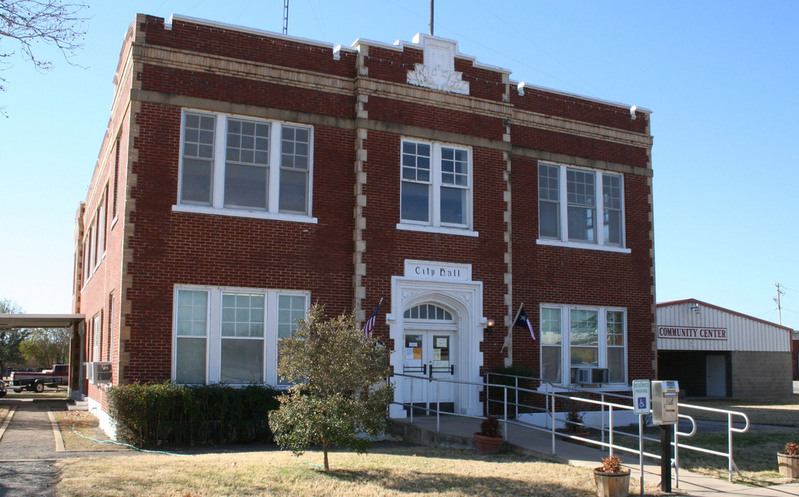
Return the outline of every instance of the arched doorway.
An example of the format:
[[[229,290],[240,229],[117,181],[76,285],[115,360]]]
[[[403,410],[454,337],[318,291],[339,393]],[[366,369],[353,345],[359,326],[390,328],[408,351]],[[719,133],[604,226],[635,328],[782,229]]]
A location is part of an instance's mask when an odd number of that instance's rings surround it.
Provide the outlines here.
[[[407,390],[403,395],[404,401],[425,410],[434,409],[446,412],[454,412],[455,400],[455,384],[451,382],[455,377],[457,358],[454,353],[457,349],[457,325],[450,310],[434,303],[423,303],[406,309],[403,314],[404,331],[403,336],[403,360],[402,373],[415,376],[420,376],[443,381],[432,382],[416,381],[412,385],[416,388],[410,388],[410,383],[405,384]]]

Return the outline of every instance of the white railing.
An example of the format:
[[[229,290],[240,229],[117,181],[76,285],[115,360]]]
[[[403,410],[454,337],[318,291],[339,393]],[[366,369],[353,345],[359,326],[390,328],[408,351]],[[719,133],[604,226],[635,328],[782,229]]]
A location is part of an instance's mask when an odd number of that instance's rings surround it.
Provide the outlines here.
[[[399,378],[408,378],[410,402],[394,402],[409,411],[409,422],[413,423],[414,411],[421,410],[436,416],[436,431],[440,432],[441,414],[479,419],[484,417],[441,410],[441,384],[446,383],[482,387],[485,394],[486,413],[492,412],[492,404],[501,403],[503,434],[507,441],[509,424],[548,433],[551,438],[551,452],[555,454],[557,438],[577,441],[607,449],[611,456],[616,451],[638,455],[641,472],[641,485],[643,489],[643,457],[660,460],[662,455],[644,451],[644,441],[659,442],[656,438],[644,436],[645,415],[638,415],[638,435],[618,430],[614,422],[614,414],[620,411],[633,411],[631,396],[571,387],[556,386],[542,379],[486,372],[485,381],[481,383],[396,373],[392,378],[395,384]],[[733,469],[741,475],[733,458],[733,433],[745,433],[750,427],[748,418],[744,413],[680,403],[679,409],[690,409],[725,414],[727,418],[728,443],[726,452],[716,451],[679,442],[680,437],[689,438],[697,433],[697,423],[691,415],[680,414],[679,418],[691,424],[689,432],[680,432],[677,424],[673,425],[674,435],[672,444],[674,448],[674,458],[671,464],[675,470],[676,485],[679,485],[679,449],[691,450],[727,458],[730,482]],[[559,402],[563,406],[569,402],[574,409],[574,402],[585,406],[577,411],[600,412],[599,426],[600,440],[556,431],[558,407]],[[414,384],[427,381],[427,398],[422,402],[414,403]],[[615,443],[617,436],[638,438],[638,450]],[[520,414],[543,414],[544,424],[520,420]],[[491,383],[491,376],[510,378],[513,384]],[[742,417],[744,425],[741,429],[732,425],[734,416]],[[491,398],[492,392],[501,389],[501,400]],[[525,382],[540,388],[523,388],[518,385]],[[593,395],[600,400],[583,397],[579,395]],[[435,389],[428,387],[435,381]],[[570,421],[572,424],[589,425]],[[423,383],[415,388],[423,388]]]

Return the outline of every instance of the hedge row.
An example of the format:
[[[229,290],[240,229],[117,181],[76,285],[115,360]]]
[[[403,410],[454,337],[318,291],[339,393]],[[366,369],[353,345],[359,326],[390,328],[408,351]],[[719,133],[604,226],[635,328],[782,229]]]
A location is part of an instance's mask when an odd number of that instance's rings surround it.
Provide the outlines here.
[[[273,437],[268,425],[268,412],[279,407],[276,397],[281,392],[273,388],[254,385],[241,388],[220,385],[190,386],[163,383],[159,384],[133,384],[116,386],[108,390],[110,415],[116,423],[118,440],[141,447],[168,446],[254,442],[271,442]]]

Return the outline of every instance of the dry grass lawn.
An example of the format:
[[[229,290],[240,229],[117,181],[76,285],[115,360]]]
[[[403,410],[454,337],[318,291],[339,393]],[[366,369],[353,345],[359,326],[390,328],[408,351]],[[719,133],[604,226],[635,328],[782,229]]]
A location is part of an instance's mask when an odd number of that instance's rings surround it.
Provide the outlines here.
[[[6,407],[0,407],[0,426],[2,426],[2,424],[10,413],[10,409]]]
[[[61,462],[62,470],[58,491],[64,497],[149,496],[199,497],[222,496],[339,496],[345,497],[402,496],[470,497],[487,496],[594,496],[596,492],[591,470],[546,462],[518,455],[477,456],[472,451],[380,444],[368,453],[335,452],[330,455],[332,471],[328,473],[321,472],[322,454],[318,451],[310,451],[299,457],[292,456],[290,452],[275,450],[257,452],[179,456],[142,454],[118,459],[114,457],[69,459]]]
[[[115,444],[102,443],[95,440],[108,440],[107,436],[99,429],[99,422],[96,417],[91,414],[87,411],[59,411],[53,413],[64,443],[64,449],[67,451],[107,451],[130,450]]]

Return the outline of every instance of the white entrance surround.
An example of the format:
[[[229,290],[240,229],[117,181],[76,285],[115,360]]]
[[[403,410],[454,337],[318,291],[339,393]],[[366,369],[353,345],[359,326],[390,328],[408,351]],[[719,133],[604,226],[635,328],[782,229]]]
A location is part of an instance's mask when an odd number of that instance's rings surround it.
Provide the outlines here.
[[[392,276],[391,291],[391,311],[386,316],[394,346],[390,356],[390,363],[394,372],[401,372],[403,368],[404,333],[405,329],[404,311],[416,305],[427,303],[439,305],[451,311],[457,326],[453,363],[456,364],[454,380],[481,383],[480,369],[483,364],[483,355],[480,348],[487,319],[483,315],[483,303],[482,282],[472,280],[471,265],[431,261],[405,260],[404,276]],[[481,385],[459,385],[455,385],[455,412],[476,416],[482,415],[483,407],[479,397]],[[405,418],[406,413],[402,406],[392,403],[389,415],[394,418]],[[395,401],[402,402],[403,389],[399,387],[403,377],[396,377],[397,387],[395,391]]]

